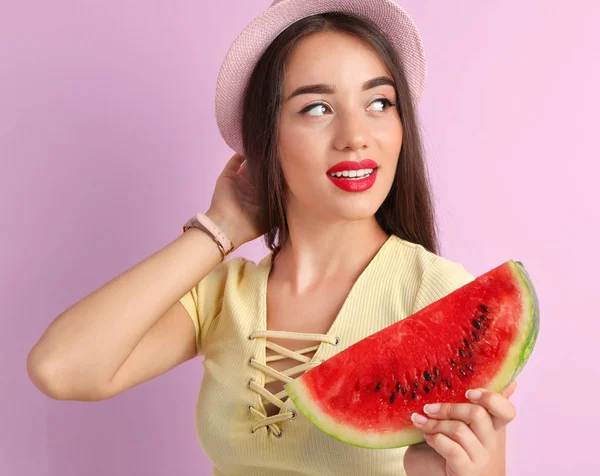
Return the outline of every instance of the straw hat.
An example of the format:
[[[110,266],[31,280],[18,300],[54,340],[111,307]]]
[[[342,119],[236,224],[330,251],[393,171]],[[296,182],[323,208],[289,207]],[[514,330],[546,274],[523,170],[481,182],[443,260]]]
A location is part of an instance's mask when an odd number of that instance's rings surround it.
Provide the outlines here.
[[[405,11],[392,0],[275,0],[269,8],[249,23],[231,45],[223,62],[218,76],[215,101],[217,123],[221,134],[227,144],[235,151],[244,155],[242,136],[242,119],[245,88],[258,61],[269,45],[282,31],[295,22],[305,17],[320,13],[336,11],[354,14],[372,21],[381,29],[395,49],[403,65],[415,107],[419,102],[425,87],[426,73],[426,59],[420,34],[415,24]]]

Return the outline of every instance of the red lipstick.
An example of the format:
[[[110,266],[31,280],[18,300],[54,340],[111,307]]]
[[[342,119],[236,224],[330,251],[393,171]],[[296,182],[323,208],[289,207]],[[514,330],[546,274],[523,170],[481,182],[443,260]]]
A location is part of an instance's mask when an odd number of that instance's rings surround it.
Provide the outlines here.
[[[343,190],[350,192],[359,192],[367,190],[371,188],[375,182],[377,174],[378,166],[376,162],[370,159],[365,159],[358,162],[354,161],[346,161],[336,164],[327,171],[328,178],[337,186]],[[373,169],[373,172],[368,176],[362,178],[350,177],[334,177],[329,174],[338,172],[359,170],[361,169]]]

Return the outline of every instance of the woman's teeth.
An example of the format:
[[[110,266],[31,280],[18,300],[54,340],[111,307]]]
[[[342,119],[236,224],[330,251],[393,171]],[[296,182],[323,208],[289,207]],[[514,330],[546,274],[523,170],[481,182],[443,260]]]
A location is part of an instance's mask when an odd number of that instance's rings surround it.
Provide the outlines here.
[[[329,174],[330,176],[338,178],[346,178],[349,180],[355,180],[362,179],[371,175],[374,169],[359,169],[361,170],[356,170],[342,171],[334,173]]]

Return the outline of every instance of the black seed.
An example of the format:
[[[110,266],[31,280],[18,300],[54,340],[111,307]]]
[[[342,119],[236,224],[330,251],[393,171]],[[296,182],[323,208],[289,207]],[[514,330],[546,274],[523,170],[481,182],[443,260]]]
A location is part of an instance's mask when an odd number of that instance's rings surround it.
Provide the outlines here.
[[[472,334],[475,339],[478,340],[480,336],[479,335],[479,334],[474,331],[472,331]]]
[[[395,393],[392,393],[390,397],[390,404],[393,404],[395,399]]]
[[[452,388],[451,383],[449,380],[446,380],[445,382],[448,387],[448,388]]]
[[[488,308],[483,304],[481,304],[480,307],[484,312],[488,312]]]
[[[462,369],[459,370],[461,374],[462,375],[465,377],[467,376],[464,370]]]
[[[429,393],[431,389],[429,389],[431,388],[427,386],[426,385],[424,389],[426,393]]]
[[[411,394],[411,398],[414,399],[415,399],[417,394],[416,395],[416,391],[413,390]]]
[[[470,345],[468,340],[466,339],[464,339],[463,342],[466,348],[470,348]]]
[[[468,358],[470,358],[474,355],[470,352],[468,352],[467,355]]]
[[[423,374],[425,379],[429,381],[432,380],[432,376],[426,371],[425,370],[424,374]]]
[[[465,354],[462,348],[460,348],[459,347],[458,352],[460,355],[460,356],[464,358],[465,356]]]
[[[466,368],[472,372],[473,372],[473,368],[469,363],[468,365],[467,363]]]
[[[480,319],[483,321],[486,321],[487,319],[488,318],[484,315],[480,315],[479,318]]]
[[[436,380],[435,379],[431,381],[431,385],[432,387],[435,386],[436,382]]]
[[[475,328],[479,329],[481,328],[481,324],[478,320],[474,319],[472,320],[472,324],[473,324]]]
[[[407,392],[407,389],[403,387],[402,386],[401,391],[402,395],[405,396]]]
[[[396,388],[396,392],[399,392],[401,387],[401,385],[398,381]]]
[[[381,386],[381,382],[378,382],[376,386],[375,391],[378,392],[380,390]]]
[[[440,373],[439,374],[439,370],[436,366],[434,369],[434,375],[437,377],[439,377]]]
[[[418,389],[418,382],[416,381],[415,380],[414,385],[413,383],[415,389]]]
[[[456,363],[452,360],[450,360],[451,366],[455,367],[456,365]]]

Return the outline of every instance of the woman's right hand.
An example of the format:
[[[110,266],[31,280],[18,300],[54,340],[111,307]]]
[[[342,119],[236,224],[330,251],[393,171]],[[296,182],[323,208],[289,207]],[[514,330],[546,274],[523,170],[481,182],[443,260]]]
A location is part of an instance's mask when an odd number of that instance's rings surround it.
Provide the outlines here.
[[[206,213],[225,233],[233,243],[236,249],[244,243],[254,240],[267,232],[264,226],[262,210],[259,203],[259,198],[252,182],[251,174],[244,156],[236,152],[229,160],[217,180],[210,207]]]

